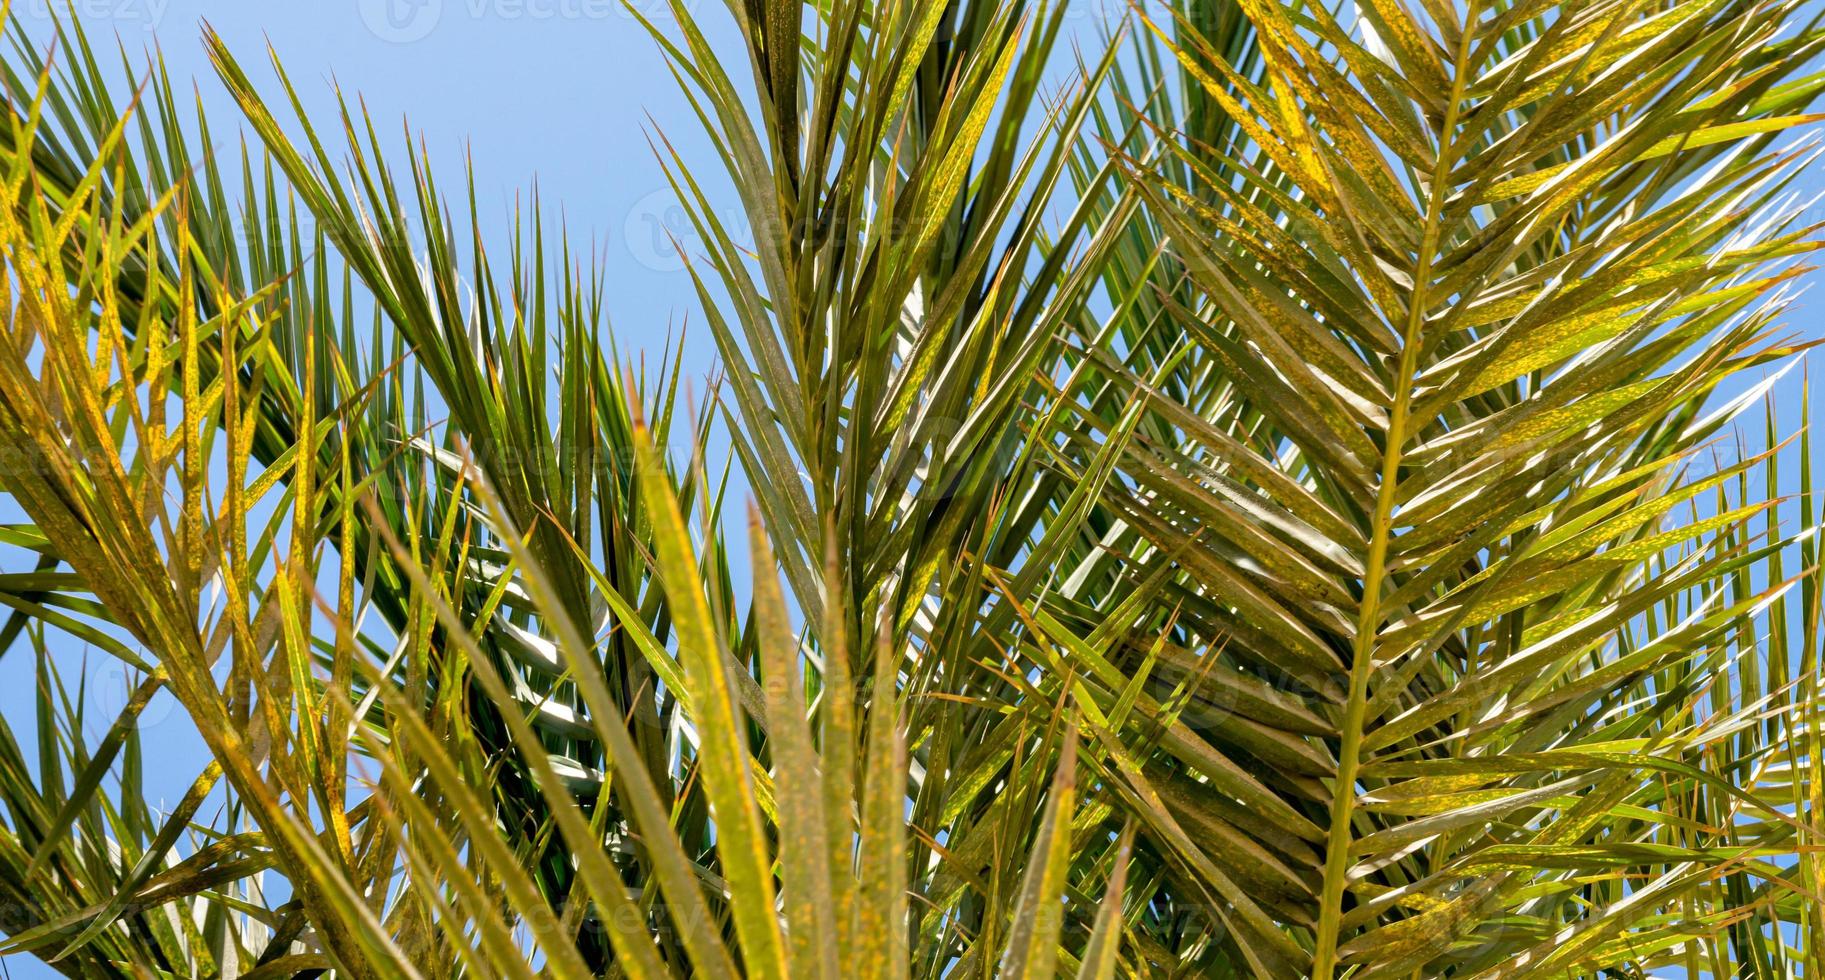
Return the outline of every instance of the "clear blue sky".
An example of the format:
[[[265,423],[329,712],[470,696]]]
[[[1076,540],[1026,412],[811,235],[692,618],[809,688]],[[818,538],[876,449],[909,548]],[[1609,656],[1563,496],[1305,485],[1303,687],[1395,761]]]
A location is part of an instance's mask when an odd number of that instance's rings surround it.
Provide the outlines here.
[[[609,285],[607,307],[624,353],[658,352],[685,321],[701,324],[691,283],[661,231],[663,225],[689,242],[688,224],[675,206],[646,140],[655,120],[723,201],[729,199],[715,155],[646,32],[616,0],[69,0],[97,43],[116,35],[131,53],[161,46],[175,82],[194,77],[219,139],[233,140],[238,113],[221,91],[198,40],[204,20],[215,26],[259,82],[270,82],[262,49],[271,40],[315,118],[333,118],[332,80],[361,97],[399,145],[402,119],[423,136],[446,186],[458,178],[465,151],[473,156],[481,221],[487,234],[505,235],[516,199],[536,180],[549,208],[566,216],[574,249],[600,255]],[[183,716],[167,705],[150,708],[143,720],[153,781],[174,802],[204,760]],[[30,656],[22,651],[0,660],[0,711],[15,728],[30,726]],[[122,704],[125,675],[103,654],[93,654],[90,698],[97,735]],[[737,34],[721,0],[689,0],[714,44],[740,58]],[[1087,39],[1121,0],[1074,0],[1070,32]],[[14,0],[14,12],[35,36],[48,37],[50,9],[64,9],[64,0]],[[700,325],[687,333],[686,372],[701,378],[715,361],[712,341]],[[1788,321],[1793,331],[1817,337],[1818,298],[1804,297]],[[57,975],[36,961],[13,957],[0,966],[16,979]],[[1780,388],[1790,416],[1797,417],[1797,382]],[[1825,187],[1825,173],[1814,171],[1799,190],[1809,195]],[[669,21],[663,0],[639,0],[661,24]]]

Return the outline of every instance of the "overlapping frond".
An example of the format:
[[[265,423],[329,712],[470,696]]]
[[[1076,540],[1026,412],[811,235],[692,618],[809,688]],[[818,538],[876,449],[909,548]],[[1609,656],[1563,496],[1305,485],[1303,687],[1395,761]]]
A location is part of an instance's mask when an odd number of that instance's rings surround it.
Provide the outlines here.
[[[1766,388],[1717,400],[1728,380],[1791,354],[1777,327],[1797,258],[1815,247],[1785,189],[1811,149],[1776,139],[1802,123],[1820,80],[1799,74],[1822,42],[1786,4],[1362,4],[1345,10],[1239,3],[1259,47],[1239,54],[1230,34],[1207,40],[1189,16],[1154,24],[1199,98],[1182,120],[1135,96],[1126,110],[1153,134],[1121,143],[1171,261],[1119,275],[1148,301],[1084,360],[1147,409],[1105,498],[1122,523],[1106,542],[1143,575],[1168,569],[1176,653],[1160,658],[1157,628],[1139,623],[1116,654],[1148,672],[1159,659],[1196,678],[1188,725],[1235,766],[1223,779],[1176,758],[1159,780],[1184,785],[1180,815],[1209,829],[1198,855],[1260,910],[1228,895],[1239,955],[1267,975],[1593,972],[1731,934],[1729,955],[1773,965],[1778,901],[1746,897],[1741,874],[1764,879],[1814,839],[1778,782],[1735,796],[1731,818],[1695,832],[1672,799],[1745,782],[1739,766],[1717,771],[1713,752],[1750,716],[1773,713],[1796,758],[1810,755],[1799,696],[1758,684],[1700,708],[1690,686],[1737,676],[1790,676],[1791,659],[1772,664],[1754,632],[1793,628],[1773,607],[1794,582],[1765,576],[1768,561],[1794,540],[1745,481],[1778,452],[1714,469],[1708,447]],[[1083,413],[1089,430],[1112,439],[1125,422],[1108,402]],[[1746,840],[1768,864],[1743,873]]]

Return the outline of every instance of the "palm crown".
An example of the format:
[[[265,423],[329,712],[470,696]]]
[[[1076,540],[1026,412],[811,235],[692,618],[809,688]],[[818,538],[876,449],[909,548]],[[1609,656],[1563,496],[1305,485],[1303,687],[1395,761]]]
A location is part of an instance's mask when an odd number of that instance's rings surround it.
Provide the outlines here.
[[[684,404],[678,360],[636,371],[605,326],[605,286],[530,209],[503,252],[458,221],[422,150],[396,165],[360,106],[309,120],[287,77],[265,92],[213,33],[208,51],[257,143],[222,156],[160,67],[123,103],[78,26],[53,59],[16,45],[0,139],[0,250],[9,317],[0,356],[0,485],[30,520],[0,530],[19,570],[0,575],[1,645],[38,656],[37,757],[0,730],[2,952],[31,952],[72,976],[1317,976],[1811,976],[1824,967],[1819,546],[1806,421],[1754,415],[1797,341],[1780,324],[1813,232],[1785,190],[1812,152],[1792,137],[1825,78],[1806,72],[1825,39],[1796,0],[1361,0],[1336,6],[1244,0],[1139,6],[1073,61],[1057,50],[1067,8],[1002,0],[732,3],[746,52],[713,51],[684,2],[646,24],[719,151],[721,175],[654,141],[699,241],[689,269],[724,372],[702,404]],[[143,800],[136,716],[163,690],[197,727],[212,759],[171,813]],[[69,637],[122,660],[145,678],[96,740],[47,651]],[[723,431],[752,502],[745,543],[722,540],[730,471],[704,447]],[[710,204],[723,185],[741,201],[743,230]],[[1783,460],[1800,472],[1797,498],[1777,498]]]

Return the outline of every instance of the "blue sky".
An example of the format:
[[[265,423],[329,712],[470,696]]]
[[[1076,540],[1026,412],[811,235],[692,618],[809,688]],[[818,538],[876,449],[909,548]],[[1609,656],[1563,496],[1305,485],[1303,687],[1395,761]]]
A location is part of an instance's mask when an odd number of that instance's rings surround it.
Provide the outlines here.
[[[161,46],[175,81],[193,78],[220,140],[233,140],[237,113],[215,80],[198,38],[207,20],[250,69],[263,66],[262,48],[273,43],[315,119],[334,115],[333,82],[362,98],[398,148],[403,119],[421,136],[447,183],[456,179],[466,153],[473,157],[480,220],[487,234],[506,235],[515,205],[536,181],[552,214],[565,218],[574,250],[599,256],[608,282],[607,307],[623,352],[657,354],[687,320],[698,323],[696,295],[664,231],[689,239],[688,223],[678,210],[646,140],[658,124],[684,157],[697,163],[714,193],[722,182],[715,156],[644,28],[615,0],[154,0],[72,0],[69,4],[99,43],[116,34],[130,53]],[[175,801],[201,765],[201,751],[180,712],[155,705],[143,719],[155,779]],[[23,654],[0,659],[0,712],[16,727],[29,724],[31,663]],[[124,699],[125,673],[96,653],[91,697],[97,718],[110,718]],[[721,0],[690,0],[715,45],[738,53],[738,38]],[[14,0],[13,11],[35,37],[49,36],[51,9],[65,9],[64,0]],[[685,337],[686,373],[701,378],[714,365],[713,345],[706,329],[692,329]],[[1087,38],[1119,0],[1075,0],[1069,30]],[[1796,333],[1817,337],[1819,299],[1806,295],[1788,320]],[[56,975],[35,961],[13,958],[0,966],[17,979]],[[1778,389],[1786,415],[1797,418],[1797,371]],[[1825,190],[1825,172],[1804,178],[1801,193]],[[637,0],[664,23],[664,0]],[[270,84],[271,72],[260,70],[255,80]]]

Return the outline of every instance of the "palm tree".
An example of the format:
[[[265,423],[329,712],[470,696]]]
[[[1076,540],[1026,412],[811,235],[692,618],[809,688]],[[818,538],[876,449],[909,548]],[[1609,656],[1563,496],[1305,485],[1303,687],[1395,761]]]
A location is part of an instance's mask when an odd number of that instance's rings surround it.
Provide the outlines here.
[[[1780,325],[1814,232],[1786,189],[1807,164],[1821,31],[1798,0],[1355,0],[1335,6],[1194,0],[1134,8],[1091,53],[1062,50],[1063,3],[749,0],[732,5],[751,73],[708,44],[688,4],[645,24],[720,155],[690,162],[653,137],[702,247],[689,268],[724,372],[701,405],[682,404],[679,361],[641,370],[605,328],[605,286],[530,209],[504,250],[456,219],[423,151],[396,167],[361,107],[312,121],[275,57],[281,91],[263,93],[217,36],[204,41],[257,144],[225,158],[157,62],[123,103],[77,23],[52,59],[21,37],[6,65],[0,204],[7,343],[0,345],[0,485],[30,521],[5,527],[0,653],[29,645],[37,662],[36,757],[0,722],[2,953],[32,953],[70,976],[1158,977],[1815,976],[1825,967],[1820,594],[1809,420],[1776,417],[1773,372],[1809,344]],[[136,718],[162,692],[196,725],[212,760],[172,812],[147,807]],[[50,651],[76,641],[144,677],[99,739]],[[745,543],[723,540],[733,467],[751,500]],[[739,233],[709,202],[726,183],[743,207]]]

